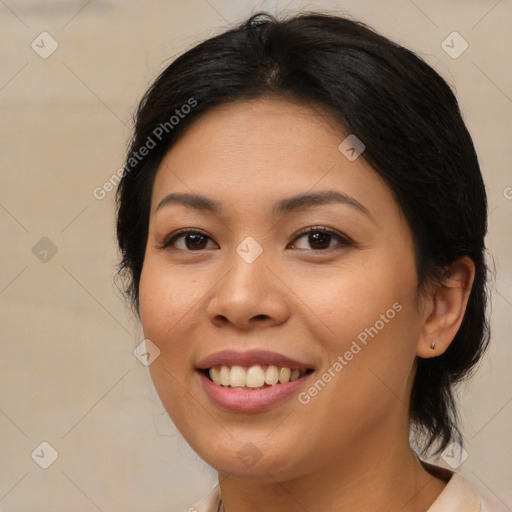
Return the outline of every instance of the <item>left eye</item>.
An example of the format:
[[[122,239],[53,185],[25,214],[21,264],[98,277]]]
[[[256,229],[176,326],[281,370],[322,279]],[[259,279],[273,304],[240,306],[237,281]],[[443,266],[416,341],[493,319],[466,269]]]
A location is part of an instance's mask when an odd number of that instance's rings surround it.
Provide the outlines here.
[[[333,248],[332,242],[336,242],[340,245],[346,246],[350,244],[348,240],[340,234],[331,230],[325,229],[314,228],[296,237],[293,242],[294,248],[302,249],[325,250]],[[302,239],[306,241],[305,245],[309,245],[309,247],[297,247],[297,241]]]

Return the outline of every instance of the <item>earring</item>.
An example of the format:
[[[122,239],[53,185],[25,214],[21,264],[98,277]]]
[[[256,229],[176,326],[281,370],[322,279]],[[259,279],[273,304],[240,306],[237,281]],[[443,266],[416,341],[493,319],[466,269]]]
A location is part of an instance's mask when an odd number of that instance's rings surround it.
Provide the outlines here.
[[[435,342],[432,342],[432,343],[430,347],[433,351],[435,348]]]

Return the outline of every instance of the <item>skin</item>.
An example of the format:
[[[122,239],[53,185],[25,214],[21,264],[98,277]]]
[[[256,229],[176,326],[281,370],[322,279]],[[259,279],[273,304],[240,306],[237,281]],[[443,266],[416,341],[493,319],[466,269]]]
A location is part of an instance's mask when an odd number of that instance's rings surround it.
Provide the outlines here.
[[[427,472],[408,447],[408,405],[417,357],[439,356],[449,345],[462,321],[475,270],[469,257],[455,262],[452,276],[442,285],[430,285],[428,294],[419,294],[411,231],[389,188],[362,156],[350,162],[337,148],[348,133],[321,109],[268,98],[220,106],[195,121],[167,154],[156,174],[152,197],[148,239],[140,284],[140,312],[144,333],[162,351],[149,370],[165,409],[193,449],[218,472],[226,512],[321,510],[421,512],[427,510],[447,483]],[[316,370],[302,390],[307,390],[350,346],[353,340],[397,302],[403,307],[306,406],[295,395],[275,407],[259,413],[230,412],[217,407],[204,392],[194,367],[200,359],[228,348],[272,350],[310,364]],[[284,197],[332,189],[353,197],[368,209],[369,216],[346,204],[321,204],[277,218],[272,213],[273,204]],[[221,202],[223,211],[217,214],[174,203],[156,211],[157,204],[169,193],[197,193]],[[196,228],[208,234],[200,251],[181,237],[165,249],[160,248],[165,238],[182,228]],[[321,239],[320,247],[307,235],[297,238],[300,229],[322,226],[338,232],[353,242],[341,245],[335,237]],[[235,250],[247,236],[253,237],[264,251],[253,263],[246,263]],[[237,454],[249,442],[262,457],[248,468]]]

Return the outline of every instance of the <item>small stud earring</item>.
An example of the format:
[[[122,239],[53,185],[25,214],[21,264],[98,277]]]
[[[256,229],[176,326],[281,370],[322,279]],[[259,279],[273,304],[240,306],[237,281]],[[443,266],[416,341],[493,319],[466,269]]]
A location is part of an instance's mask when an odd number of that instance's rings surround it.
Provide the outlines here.
[[[435,348],[435,342],[432,342],[432,343],[430,347],[433,351]]]

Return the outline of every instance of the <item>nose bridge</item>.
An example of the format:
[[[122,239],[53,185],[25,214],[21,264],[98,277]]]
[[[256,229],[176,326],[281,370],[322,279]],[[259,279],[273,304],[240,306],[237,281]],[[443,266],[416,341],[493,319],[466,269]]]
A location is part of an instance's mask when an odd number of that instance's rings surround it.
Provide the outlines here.
[[[238,246],[229,259],[229,264],[230,270],[220,284],[219,292],[224,293],[232,300],[236,299],[240,301],[245,300],[256,306],[264,293],[270,291],[268,284],[265,286],[269,271],[266,267],[267,262],[265,257],[262,254],[262,250],[259,255],[252,244],[249,242],[243,242]]]
[[[208,307],[208,315],[213,322],[228,321],[240,327],[248,327],[256,319],[264,320],[268,323],[280,323],[286,318],[288,311],[286,300],[276,283],[274,275],[267,267],[269,263],[268,255],[263,251],[263,247],[251,237],[247,237],[236,248],[226,261],[229,266],[229,271],[218,283]]]

